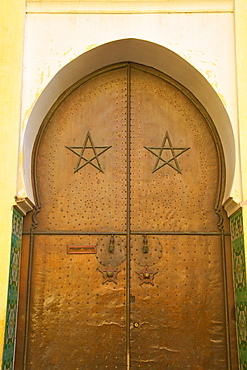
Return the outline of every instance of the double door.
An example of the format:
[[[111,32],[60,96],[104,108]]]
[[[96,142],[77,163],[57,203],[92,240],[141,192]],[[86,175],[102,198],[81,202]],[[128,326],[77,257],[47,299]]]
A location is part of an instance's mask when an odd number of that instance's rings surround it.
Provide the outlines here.
[[[223,184],[223,162],[217,135],[205,111],[199,109],[192,96],[167,77],[153,70],[137,65],[118,65],[95,74],[75,85],[60,98],[45,120],[34,152],[34,178],[38,208],[34,213],[32,227],[26,219],[24,242],[31,250],[29,282],[27,291],[24,351],[24,367],[28,369],[162,369],[226,369],[230,368],[227,323],[226,285],[223,250],[225,238],[224,219],[220,207]]]

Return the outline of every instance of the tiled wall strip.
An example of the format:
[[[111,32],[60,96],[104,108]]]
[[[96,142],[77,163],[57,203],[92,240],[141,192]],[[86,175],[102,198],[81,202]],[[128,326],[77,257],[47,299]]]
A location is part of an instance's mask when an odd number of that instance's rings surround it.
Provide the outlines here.
[[[17,314],[18,302],[19,280],[20,266],[20,257],[21,249],[22,231],[23,217],[15,208],[13,212],[12,227],[11,249],[10,262],[9,280],[8,295],[7,304],[6,319],[6,323],[4,343],[3,362],[2,369],[4,370],[9,369],[13,370],[14,354],[15,349],[16,329]]]
[[[242,210],[240,210],[232,216],[230,220],[231,228],[232,249],[233,257],[234,284],[235,302],[236,309],[237,331],[238,347],[240,367],[241,370],[247,369],[247,293],[246,274],[245,251],[244,246],[243,223]]]

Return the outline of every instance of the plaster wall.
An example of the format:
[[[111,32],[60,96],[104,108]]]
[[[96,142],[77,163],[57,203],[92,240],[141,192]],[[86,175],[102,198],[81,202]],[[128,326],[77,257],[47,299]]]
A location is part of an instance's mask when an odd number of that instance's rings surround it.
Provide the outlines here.
[[[25,5],[25,0],[9,0],[0,2],[0,12],[1,16],[0,29],[0,135],[1,139],[0,152],[0,187],[1,191],[0,204],[0,364],[1,364],[3,341],[5,325],[9,267],[12,225],[12,216],[16,186],[16,177],[18,162],[18,150],[20,119],[22,72],[23,35],[24,27]]]

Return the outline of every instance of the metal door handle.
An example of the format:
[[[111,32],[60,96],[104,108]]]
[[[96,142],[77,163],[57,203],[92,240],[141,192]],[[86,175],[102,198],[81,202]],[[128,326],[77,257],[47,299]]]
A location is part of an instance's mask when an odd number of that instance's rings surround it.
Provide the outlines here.
[[[109,246],[108,251],[109,249],[109,253],[114,253],[114,243],[115,245],[114,240],[114,235],[111,235]]]
[[[148,244],[147,235],[144,235],[143,238],[143,253],[148,253],[149,252],[149,248]]]

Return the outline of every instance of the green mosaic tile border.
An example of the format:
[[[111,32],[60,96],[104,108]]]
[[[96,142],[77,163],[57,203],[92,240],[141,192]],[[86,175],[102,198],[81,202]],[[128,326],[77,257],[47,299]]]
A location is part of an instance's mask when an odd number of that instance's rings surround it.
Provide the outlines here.
[[[240,370],[246,370],[247,368],[247,360],[242,360],[242,362],[240,358]]]
[[[243,236],[242,236],[237,239],[235,239],[232,243],[233,249],[232,247],[233,259],[233,264],[234,282],[235,294],[241,293],[245,293],[246,295],[246,269],[245,258],[244,241]]]
[[[242,209],[240,209],[240,210],[231,216],[230,221],[231,231],[231,235],[232,241],[233,241],[242,237],[243,237],[243,224]]]
[[[235,298],[236,313],[237,333],[238,345],[239,363],[240,370],[247,369],[247,294],[246,273],[245,250],[244,246],[243,223],[242,211],[241,209],[230,218],[231,234],[232,247],[233,269],[234,290]]]
[[[237,331],[238,333],[238,337],[239,341],[238,342],[240,350],[242,350],[246,351],[247,347],[247,302],[236,302],[236,319],[238,323]]]
[[[7,304],[5,333],[4,344],[3,361],[2,366],[2,370],[12,370],[13,368],[15,346],[16,332],[17,313],[18,303],[19,280],[20,266],[20,256],[21,248],[22,228],[23,218],[15,208],[13,212],[12,223],[11,253],[10,258],[9,283]]]

